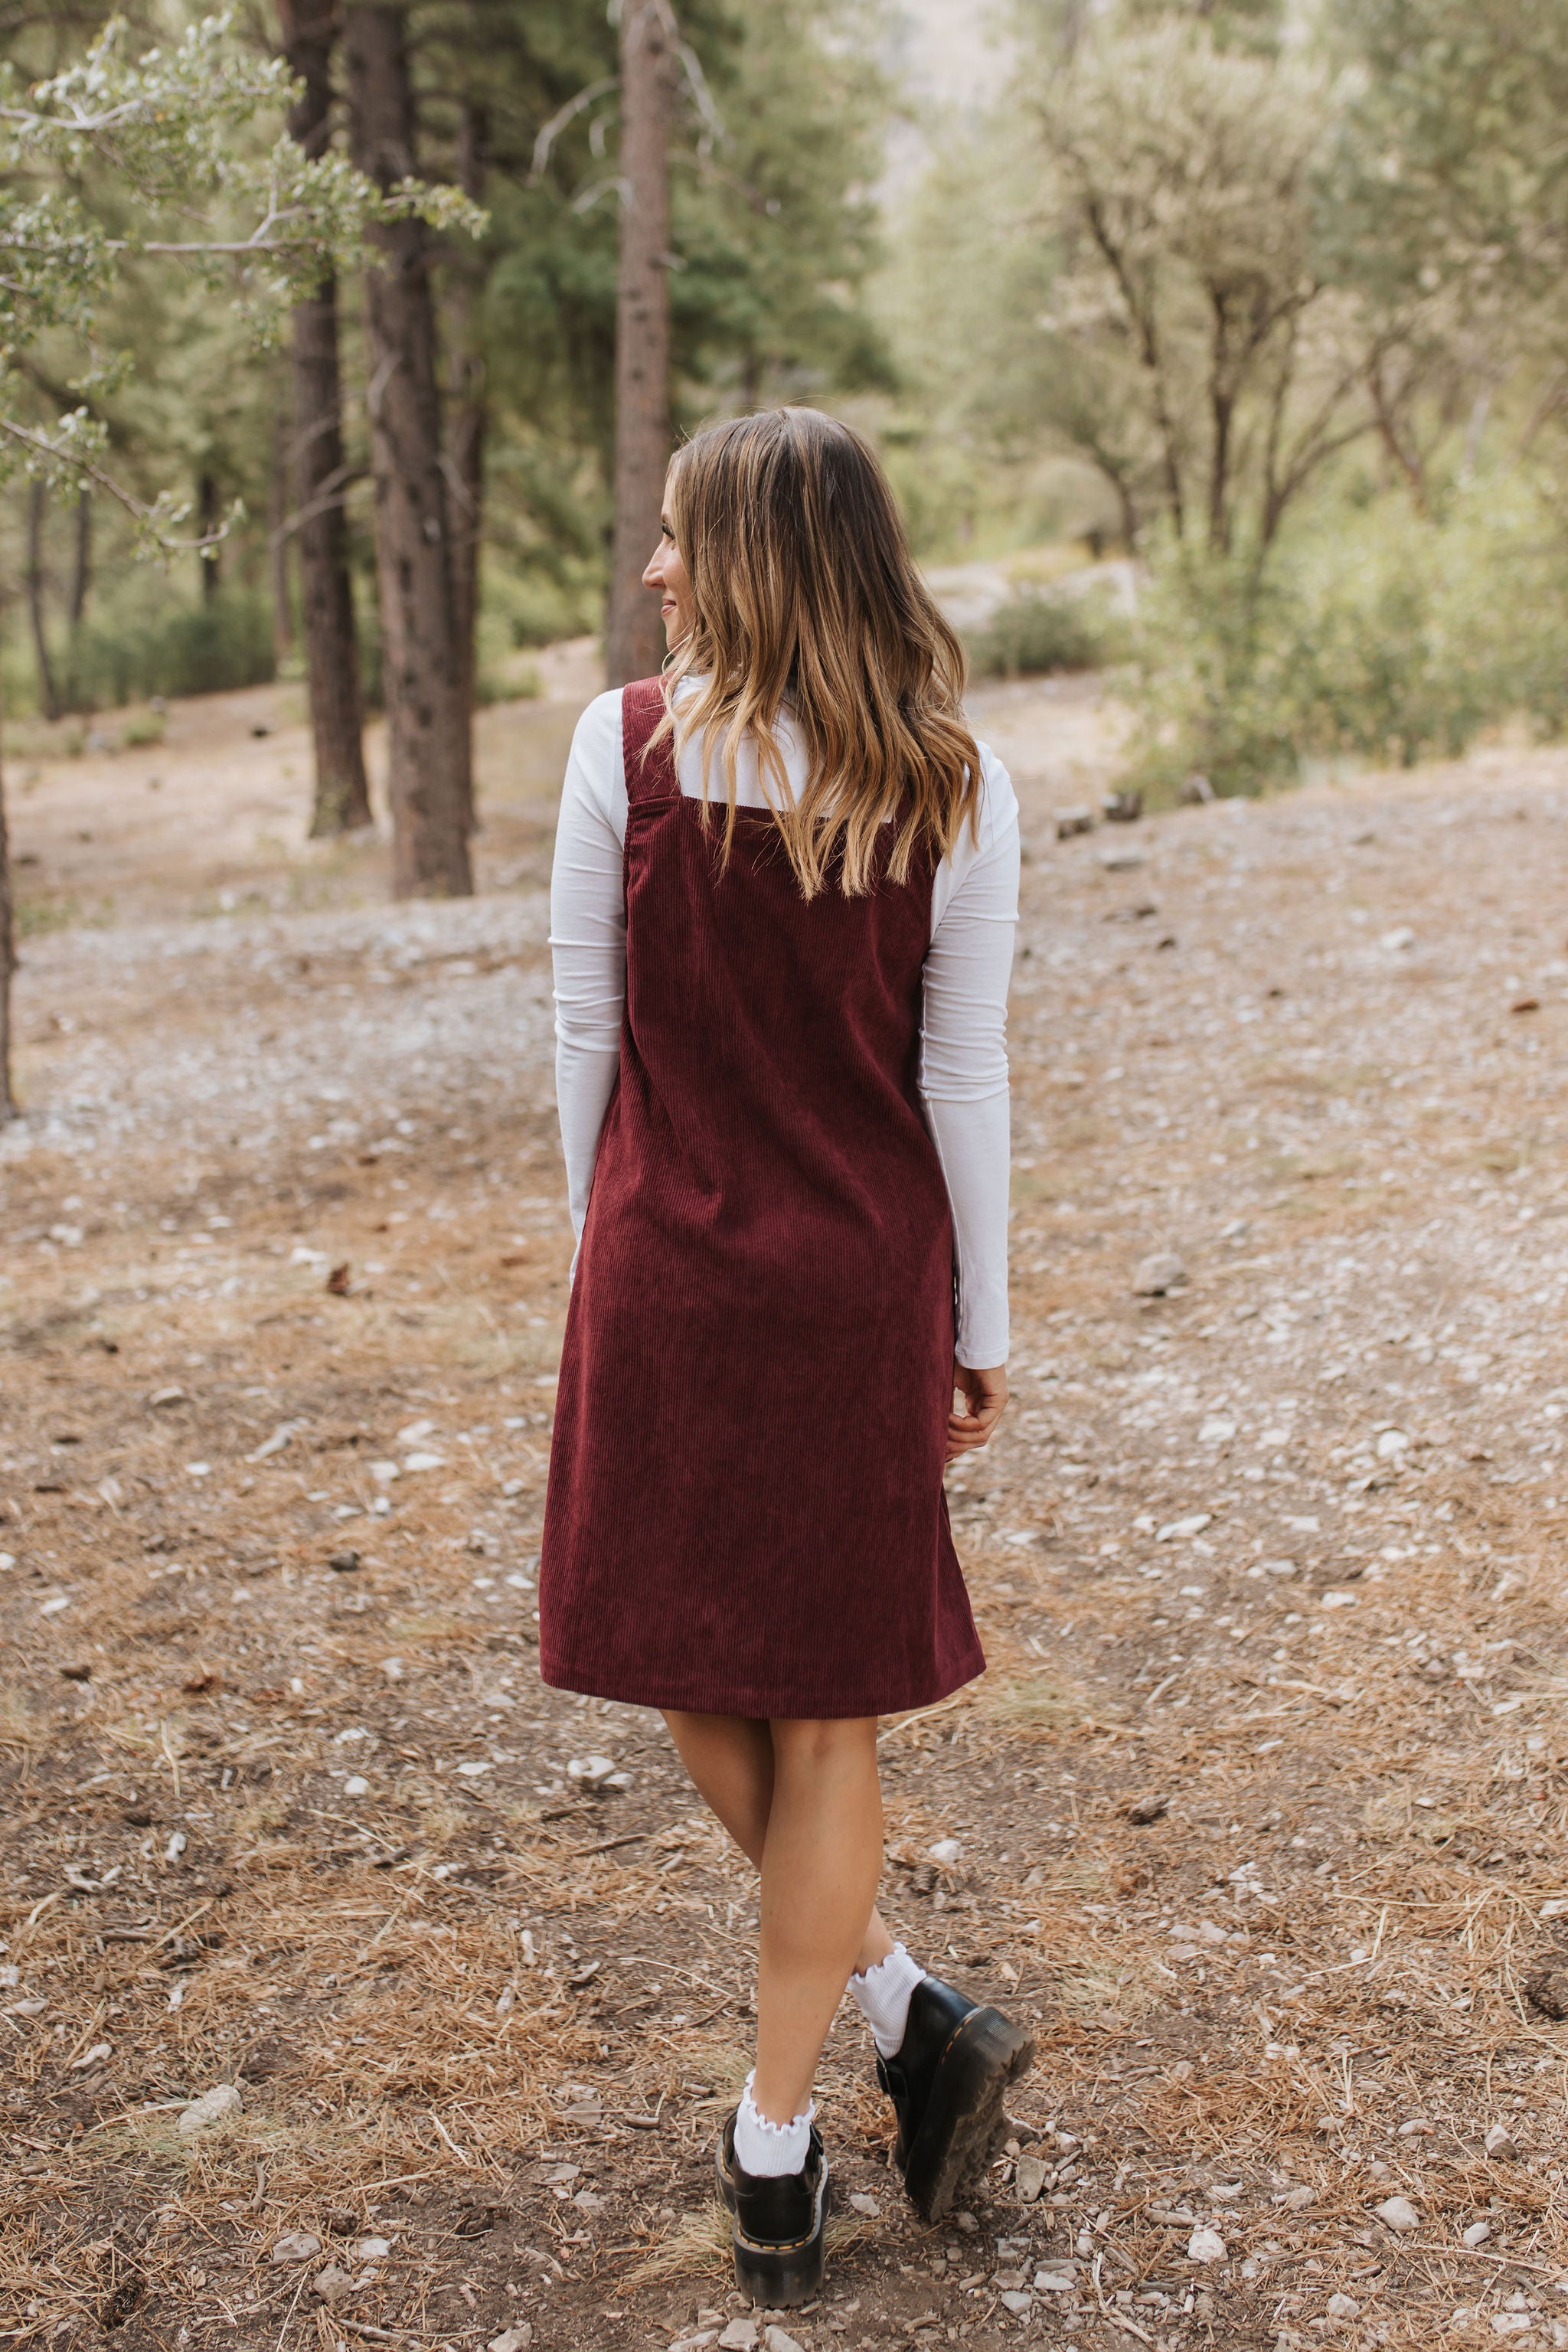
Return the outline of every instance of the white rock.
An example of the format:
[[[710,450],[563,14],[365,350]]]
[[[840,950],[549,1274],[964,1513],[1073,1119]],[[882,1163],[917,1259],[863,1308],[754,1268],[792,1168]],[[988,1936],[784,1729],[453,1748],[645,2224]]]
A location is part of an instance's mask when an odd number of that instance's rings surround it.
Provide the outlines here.
[[[1043,2158],[1034,2155],[1024,2155],[1017,2160],[1015,2187],[1018,2201],[1026,2204],[1035,2202],[1042,2192],[1047,2174],[1047,2168]]]
[[[1500,2161],[1512,2161],[1518,2155],[1517,2146],[1506,2126],[1500,2123],[1495,2125],[1487,2132],[1484,2142],[1485,2152],[1489,2157]]]
[[[868,2219],[874,2220],[879,2218],[880,2208],[876,2199],[864,2192],[854,2192],[847,2200],[852,2210]]]
[[[1330,2297],[1326,2305],[1327,2316],[1341,2319],[1352,2319],[1359,2316],[1360,2305],[1353,2298],[1342,2293],[1336,2293]]]
[[[478,1778],[489,1772],[495,1768],[489,1761],[472,1759],[458,1763],[457,1769],[459,1775],[468,1778]]]
[[[369,2236],[355,2242],[351,2250],[353,2259],[362,2263],[374,2263],[385,2260],[393,2251],[391,2242],[384,2236]]]
[[[717,2339],[721,2352],[754,2352],[760,2339],[755,2322],[749,2317],[740,2316],[730,2321]]]
[[[524,2320],[514,2323],[487,2344],[486,2352],[524,2352],[533,2340],[531,2324]]]
[[[1542,1903],[1537,1916],[1543,1921],[1560,1917],[1568,1914],[1568,1899],[1559,1898],[1552,1898]]]
[[[396,1462],[388,1460],[376,1460],[371,1462],[368,1466],[371,1476],[379,1485],[385,1486],[396,1480],[401,1475],[400,1465]]]
[[[1342,1589],[1331,1589],[1324,1591],[1321,1599],[1321,1604],[1323,1609],[1331,1611],[1358,1605],[1359,1596],[1352,1591]]]
[[[1227,2252],[1224,2239],[1217,2231],[1209,2226],[1200,2226],[1194,2231],[1188,2243],[1187,2252],[1189,2260],[1205,2264],[1226,2261]]]
[[[1134,870],[1142,866],[1144,861],[1141,851],[1131,847],[1118,847],[1101,851],[1099,861],[1104,870],[1111,873]]]
[[[1419,2214],[1407,2199],[1395,2195],[1379,2204],[1374,2210],[1376,2216],[1396,2233],[1406,2234],[1417,2229],[1421,2223]]]
[[[313,2293],[327,2304],[337,2304],[353,2290],[354,2282],[351,2274],[338,2263],[330,2264],[318,2273],[312,2283]]]
[[[763,2341],[766,2352],[803,2352],[803,2348],[797,2340],[781,2326],[774,2324],[767,2326]]]
[[[1156,1531],[1156,1542],[1184,1540],[1199,1534],[1211,1524],[1212,1515],[1206,1512],[1196,1512],[1166,1523]]]
[[[436,1426],[434,1422],[426,1418],[414,1421],[398,1431],[395,1443],[405,1447],[415,1447],[434,1434]]]
[[[105,2041],[94,2044],[72,2062],[70,2071],[87,2071],[103,2063],[112,2053],[112,2045]]]
[[[1376,1439],[1375,1451],[1379,1459],[1386,1460],[1398,1457],[1409,1450],[1410,1441],[1405,1433],[1396,1428],[1382,1431]]]
[[[568,1779],[589,1790],[595,1790],[606,1784],[616,1773],[617,1768],[613,1759],[595,1754],[569,1760],[566,1769]]]
[[[959,1860],[962,1851],[961,1842],[952,1837],[940,1840],[930,1845],[927,1850],[930,1857],[944,1866],[952,1865]]]
[[[164,1859],[170,1862],[177,1862],[186,1850],[188,1842],[185,1832],[182,1831],[174,1831],[169,1839],[165,1849]]]
[[[1482,2220],[1467,2226],[1462,2234],[1462,2242],[1469,2249],[1478,2248],[1487,2242],[1492,2234],[1490,2225]]]
[[[1416,937],[1415,930],[1410,926],[1398,926],[1381,935],[1378,944],[1383,951],[1391,954],[1397,954],[1407,951],[1415,945]]]
[[[1005,2308],[1016,2315],[1022,2316],[1033,2309],[1033,2298],[1029,2293],[1020,2290],[1010,2290],[1001,2294],[1000,2300]]]
[[[1199,1439],[1202,1444],[1221,1444],[1229,1442],[1237,1433],[1236,1421],[1221,1416],[1215,1416],[1205,1421],[1200,1429]]]
[[[1491,2315],[1489,2322],[1493,2333],[1500,2337],[1524,2335],[1531,2330],[1534,2317],[1531,2314],[1503,2311]]]
[[[1173,1251],[1161,1251],[1151,1254],[1139,1265],[1132,1284],[1133,1295],[1141,1297],[1163,1297],[1185,1283],[1187,1275],[1184,1263]]]
[[[717,2329],[710,2328],[706,2330],[688,2335],[676,2339],[668,2348],[668,2352],[706,2352],[706,2348],[714,2345],[718,2335]]]
[[[297,2231],[285,2233],[271,2246],[270,2258],[275,2264],[303,2263],[311,2259],[321,2251],[321,2240],[309,2231]]]
[[[237,2084],[220,2083],[191,2101],[180,2114],[175,2128],[181,2137],[194,2137],[219,2125],[226,2118],[241,2111],[243,2105],[242,2092]]]
[[[406,1455],[402,1465],[405,1473],[412,1474],[424,1473],[446,1465],[446,1457],[431,1452],[416,1451]]]
[[[1036,2273],[1033,2283],[1036,2292],[1054,2294],[1070,2294],[1076,2290],[1077,2280],[1073,2275],[1058,2271],[1042,2269]]]
[[[370,1781],[361,1774],[349,1777],[343,1787],[343,1794],[350,1798],[359,1798],[367,1795],[370,1790]]]

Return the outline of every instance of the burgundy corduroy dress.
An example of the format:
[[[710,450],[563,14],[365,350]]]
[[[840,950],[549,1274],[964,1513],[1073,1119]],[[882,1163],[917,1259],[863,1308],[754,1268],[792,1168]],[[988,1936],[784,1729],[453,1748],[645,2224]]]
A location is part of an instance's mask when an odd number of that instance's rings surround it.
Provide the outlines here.
[[[805,900],[769,813],[741,809],[728,866],[721,866],[721,823],[680,792],[668,739],[642,758],[664,707],[658,679],[625,688],[626,989],[618,1077],[602,1130],[565,1332],[552,1452],[540,1584],[542,1674],[548,1684],[634,1704],[766,1718],[873,1716],[934,1703],[982,1672],[984,1663],[950,1532],[942,1475],[953,1354],[952,1243],[946,1187],[916,1094],[922,969],[930,940],[931,871],[853,898],[832,887]]]

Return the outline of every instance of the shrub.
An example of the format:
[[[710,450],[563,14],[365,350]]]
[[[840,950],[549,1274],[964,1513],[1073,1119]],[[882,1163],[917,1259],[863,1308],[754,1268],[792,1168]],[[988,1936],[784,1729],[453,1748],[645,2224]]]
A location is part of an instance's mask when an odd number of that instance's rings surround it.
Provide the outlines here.
[[[1518,718],[1546,737],[1568,726],[1568,547],[1526,483],[1474,485],[1453,498],[1440,520],[1426,520],[1393,498],[1357,512],[1324,513],[1316,528],[1274,559],[1260,585],[1240,562],[1204,562],[1171,548],[1156,558],[1138,618],[1127,689],[1141,725],[1132,780],[1166,797],[1196,771],[1225,793],[1294,780],[1308,757],[1342,757],[1395,765],[1460,754],[1484,728]]]
[[[195,604],[169,604],[143,618],[113,614],[89,622],[79,634],[69,662],[69,698],[76,708],[94,709],[237,688],[270,681],[275,672],[270,607],[264,594],[226,588]]]
[[[971,667],[975,677],[1014,677],[1100,667],[1117,655],[1119,632],[1103,597],[1093,591],[1077,593],[1025,588],[1014,593],[968,641]]]

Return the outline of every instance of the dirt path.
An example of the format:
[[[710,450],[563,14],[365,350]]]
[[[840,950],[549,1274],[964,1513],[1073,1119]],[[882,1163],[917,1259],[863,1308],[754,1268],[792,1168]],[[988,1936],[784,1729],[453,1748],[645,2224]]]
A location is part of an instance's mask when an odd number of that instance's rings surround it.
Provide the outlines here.
[[[299,714],[270,691],[178,709],[159,750],[38,761],[16,813],[32,914],[19,1000],[27,1122],[0,1143],[0,1578],[5,2168],[0,2323],[8,2341],[174,2347],[639,2347],[741,2338],[707,2189],[710,2140],[745,2065],[754,1900],[644,1716],[540,1690],[532,1584],[569,1245],[552,1108],[544,881],[569,694],[486,714],[484,897],[466,906],[385,906],[379,849],[307,846]],[[978,716],[1019,779],[1029,863],[1015,1000],[1016,1402],[994,1454],[952,1478],[952,1505],[992,1667],[958,1704],[885,1732],[891,1910],[916,1952],[1030,2017],[1042,2043],[1011,2150],[953,2226],[928,2232],[902,2205],[858,2022],[835,2029],[821,2097],[842,2190],[829,2294],[787,2336],[823,2347],[1568,2344],[1562,2169],[1568,2034],[1526,1990],[1553,1967],[1568,2011],[1564,1831],[1568,1168],[1563,1160],[1568,755],[1492,751],[1459,766],[1055,840],[1052,811],[1097,789],[1108,726],[1090,687],[985,693]],[[186,2101],[229,2084],[238,2110],[182,2133]]]

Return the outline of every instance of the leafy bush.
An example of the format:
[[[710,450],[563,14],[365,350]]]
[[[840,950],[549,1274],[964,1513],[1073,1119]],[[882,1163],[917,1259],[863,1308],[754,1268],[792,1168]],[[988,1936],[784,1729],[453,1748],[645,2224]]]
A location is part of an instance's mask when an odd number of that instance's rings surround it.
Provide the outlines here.
[[[1100,667],[1117,656],[1120,632],[1102,597],[1095,593],[1022,589],[997,608],[987,624],[968,636],[971,669],[976,677],[1015,677]]]
[[[1167,796],[1196,771],[1225,793],[1294,780],[1308,757],[1342,757],[1394,766],[1460,754],[1486,727],[1521,719],[1544,737],[1568,727],[1568,543],[1527,484],[1475,484],[1454,497],[1441,520],[1420,519],[1402,499],[1324,517],[1315,533],[1276,559],[1259,587],[1240,562],[1202,564],[1171,549],[1156,560],[1139,614],[1128,688],[1142,725],[1132,780]]]
[[[275,672],[271,615],[265,595],[239,590],[223,590],[196,604],[169,604],[142,619],[118,614],[89,621],[79,635],[68,667],[72,706],[92,709],[146,700],[233,689],[270,681]]]

